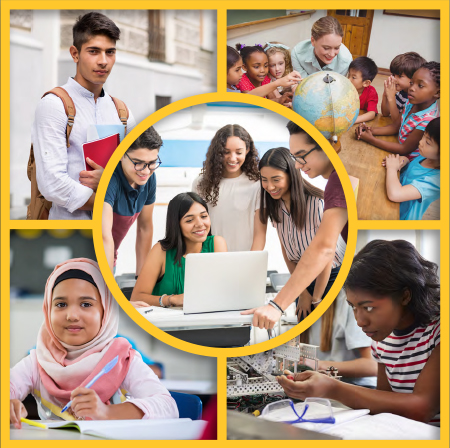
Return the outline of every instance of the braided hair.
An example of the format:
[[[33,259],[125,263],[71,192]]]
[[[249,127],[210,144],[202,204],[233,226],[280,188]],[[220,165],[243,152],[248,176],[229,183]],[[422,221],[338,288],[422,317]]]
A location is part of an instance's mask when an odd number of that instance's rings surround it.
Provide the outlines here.
[[[244,66],[246,63],[251,54],[258,52],[265,54],[265,52],[261,45],[250,46],[246,46],[239,43],[237,43],[235,47],[236,49],[240,54],[242,58]]]
[[[433,80],[436,84],[439,89],[440,87],[440,62],[431,61],[423,64],[421,67],[427,69],[430,73],[431,76]]]

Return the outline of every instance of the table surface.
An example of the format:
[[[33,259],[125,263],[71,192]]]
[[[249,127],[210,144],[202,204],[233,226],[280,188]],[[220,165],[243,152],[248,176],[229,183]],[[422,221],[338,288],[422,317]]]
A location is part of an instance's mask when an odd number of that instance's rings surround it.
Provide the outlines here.
[[[387,196],[386,189],[386,169],[381,165],[382,161],[389,153],[365,142],[361,140],[356,140],[355,135],[355,130],[358,125],[354,125],[344,134],[340,137],[341,145],[341,150],[339,154],[348,174],[359,179],[359,185],[357,201],[357,207],[358,219],[367,220],[399,220],[399,204],[390,201]],[[366,123],[370,126],[375,127],[388,125],[392,122],[390,117],[384,117],[379,113],[375,119]],[[391,136],[376,136],[380,139],[393,142],[398,142],[397,135]]]

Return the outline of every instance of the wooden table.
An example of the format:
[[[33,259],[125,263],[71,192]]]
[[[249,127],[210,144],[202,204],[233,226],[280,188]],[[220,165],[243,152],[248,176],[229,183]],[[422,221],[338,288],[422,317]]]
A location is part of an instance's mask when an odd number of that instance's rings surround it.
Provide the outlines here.
[[[389,153],[365,142],[361,140],[356,140],[355,135],[355,130],[358,125],[354,125],[344,134],[340,137],[341,149],[339,155],[349,175],[353,176],[359,179],[359,187],[357,201],[357,207],[358,219],[367,220],[399,220],[399,203],[392,202],[388,199],[386,191],[386,170],[382,165],[382,161]],[[375,119],[367,123],[370,126],[375,127],[388,125],[392,122],[390,117],[383,117],[379,113]],[[377,138],[393,142],[398,142],[397,135],[391,136],[377,136]]]

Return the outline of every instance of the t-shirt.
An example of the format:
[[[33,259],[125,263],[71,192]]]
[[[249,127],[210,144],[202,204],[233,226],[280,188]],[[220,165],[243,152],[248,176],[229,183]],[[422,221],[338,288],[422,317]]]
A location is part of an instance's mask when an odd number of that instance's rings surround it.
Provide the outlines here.
[[[440,343],[440,318],[438,318],[425,327],[418,327],[414,325],[404,330],[394,330],[387,338],[380,342],[372,341],[372,354],[376,361],[385,365],[386,376],[391,387],[392,391],[402,393],[412,393],[414,389],[416,381],[433,351]],[[440,417],[438,413],[429,423],[440,423]]]
[[[339,177],[334,169],[329,178],[324,191],[324,212],[329,209],[336,208],[343,208],[347,209],[347,205],[344,192]],[[348,221],[341,232],[341,235],[346,244],[347,243],[348,231]]]
[[[109,203],[113,209],[113,219],[112,234],[114,242],[114,265],[116,264],[118,249],[122,241],[128,232],[129,229],[138,217],[144,206],[149,205],[154,203],[156,198],[156,177],[153,173],[145,185],[138,185],[135,189],[130,185],[124,173],[120,162],[117,166],[109,183],[105,197],[105,202]]]
[[[227,86],[227,92],[240,93],[241,93],[240,90],[237,89],[236,86],[231,86],[231,88],[228,88]]]
[[[421,198],[416,200],[407,201],[400,203],[400,219],[405,220],[420,220],[425,212],[432,202],[440,198],[440,170],[423,167],[421,163],[425,158],[420,155],[411,161],[401,173],[400,178],[401,185],[412,185],[421,193]]]
[[[408,100],[405,105],[401,118],[401,125],[398,136],[399,142],[401,145],[405,142],[409,134],[415,129],[424,131],[430,121],[439,116],[439,109],[436,101],[430,106],[428,108],[418,112],[410,113],[413,106]],[[418,149],[406,156],[411,160],[419,155]]]
[[[236,86],[237,89],[242,92],[245,91],[250,91],[255,89],[256,88],[250,80],[247,75],[248,74],[243,74],[241,80]],[[267,75],[262,82],[261,86],[268,84],[272,81],[270,79]]]
[[[378,96],[376,89],[370,85],[365,87],[363,91],[360,96],[360,109],[368,112],[373,111],[377,114]]]
[[[321,222],[323,213],[323,200],[317,197],[308,195],[306,201],[306,218],[304,226],[300,231],[296,226],[283,201],[279,200],[280,206],[279,213],[280,223],[272,222],[277,231],[280,241],[284,248],[287,256],[289,260],[298,263],[305,250],[308,248],[316,234]],[[345,253],[346,245],[341,237],[339,237],[333,261],[332,268],[339,267],[342,263],[343,258]]]
[[[408,95],[407,91],[402,90],[402,91],[397,92],[395,96],[397,108],[398,108],[399,112],[402,112],[405,104],[408,99]]]
[[[352,308],[347,304],[345,291],[341,290],[336,298],[335,311],[333,322],[332,339],[331,351],[323,352],[319,349],[317,351],[317,356],[319,360],[339,362],[350,361],[361,358],[358,348],[371,347],[372,339],[367,336],[358,326]],[[309,344],[320,346],[321,340],[322,317],[311,326],[309,333]],[[361,386],[376,387],[376,376],[371,377],[353,378],[342,378],[343,381]]]
[[[255,213],[260,207],[260,182],[250,180],[244,172],[238,178],[222,178],[219,184],[219,194],[217,205],[213,206],[208,203],[208,208],[211,221],[211,230],[212,234],[221,236],[225,239],[227,246],[229,252],[240,251],[249,251],[252,247],[254,231],[254,221]],[[202,178],[201,174],[194,181],[192,185],[192,191],[199,194],[198,184]]]

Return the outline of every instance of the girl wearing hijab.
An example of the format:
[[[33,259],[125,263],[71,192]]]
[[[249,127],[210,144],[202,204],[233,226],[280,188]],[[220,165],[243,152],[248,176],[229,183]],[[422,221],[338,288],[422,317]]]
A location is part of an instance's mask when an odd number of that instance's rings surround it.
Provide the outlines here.
[[[43,303],[44,321],[39,332],[36,347],[30,354],[11,369],[10,382],[10,422],[21,429],[21,417],[28,415],[21,401],[31,392],[37,402],[40,419],[52,419],[74,420],[81,419],[104,420],[166,418],[178,418],[178,411],[175,401],[153,372],[143,361],[139,353],[132,349],[130,343],[124,338],[116,338],[118,327],[118,305],[107,288],[96,262],[83,258],[66,261],[55,267],[46,284]],[[99,378],[89,390],[85,387],[116,355],[120,359],[110,372]],[[72,404],[68,410],[61,414],[61,410],[72,399]]]

